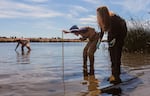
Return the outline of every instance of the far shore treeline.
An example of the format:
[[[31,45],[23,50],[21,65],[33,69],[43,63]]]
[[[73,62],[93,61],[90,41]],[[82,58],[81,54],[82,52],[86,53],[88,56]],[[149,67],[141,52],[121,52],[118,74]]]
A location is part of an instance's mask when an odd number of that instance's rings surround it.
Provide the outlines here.
[[[81,42],[81,40],[79,39],[64,39],[57,37],[59,38],[44,38],[38,37],[40,38],[25,38],[30,40],[30,42]],[[20,38],[15,37],[0,37],[0,42],[17,42],[15,41]]]

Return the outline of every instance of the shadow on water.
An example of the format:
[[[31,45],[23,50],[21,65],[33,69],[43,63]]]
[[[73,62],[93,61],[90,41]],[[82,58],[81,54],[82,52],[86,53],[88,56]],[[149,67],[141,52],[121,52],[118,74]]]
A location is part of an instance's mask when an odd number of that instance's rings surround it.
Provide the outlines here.
[[[30,64],[30,51],[25,52],[25,51],[20,52],[16,51],[16,59],[18,64]]]

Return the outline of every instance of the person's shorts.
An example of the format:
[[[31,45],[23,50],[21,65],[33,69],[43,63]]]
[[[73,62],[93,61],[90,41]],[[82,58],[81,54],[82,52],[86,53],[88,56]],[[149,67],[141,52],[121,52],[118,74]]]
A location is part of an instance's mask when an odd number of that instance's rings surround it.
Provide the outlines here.
[[[26,47],[30,47],[30,43],[28,43],[27,42]]]

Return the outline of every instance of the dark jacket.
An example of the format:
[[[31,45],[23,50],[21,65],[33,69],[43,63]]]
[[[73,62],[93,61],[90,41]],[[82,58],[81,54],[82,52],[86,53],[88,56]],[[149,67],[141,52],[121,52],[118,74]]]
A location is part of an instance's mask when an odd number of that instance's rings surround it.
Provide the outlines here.
[[[125,20],[120,17],[120,16],[115,15],[110,17],[111,21],[111,28],[109,32],[108,33],[108,42],[109,42],[113,39],[115,38],[117,42],[118,41],[119,43],[123,43],[124,42],[124,38],[126,37],[127,32],[127,28]]]

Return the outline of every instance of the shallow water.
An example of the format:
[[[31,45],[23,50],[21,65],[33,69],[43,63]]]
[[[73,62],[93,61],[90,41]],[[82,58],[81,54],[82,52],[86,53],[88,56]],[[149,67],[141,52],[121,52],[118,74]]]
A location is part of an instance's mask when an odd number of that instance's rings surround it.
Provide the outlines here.
[[[100,49],[96,51],[95,56],[95,76],[91,77],[85,77],[83,76],[84,74],[82,70],[82,53],[83,49],[86,44],[87,43],[75,43],[68,42],[64,43],[64,48],[63,50],[62,43],[31,43],[31,47],[32,51],[28,52],[26,49],[24,53],[21,52],[20,46],[15,52],[14,50],[17,44],[15,43],[0,43],[0,54],[1,52],[0,59],[0,88],[1,96],[88,96],[84,94],[89,91],[92,90],[97,90],[101,88],[100,84],[103,79],[110,76],[111,75],[110,66],[109,56],[108,51],[108,47],[107,43],[103,43],[100,45]],[[150,65],[150,55],[146,54],[130,54],[124,53],[122,59],[123,69],[132,69],[132,70],[140,68],[145,68],[149,63]],[[100,95],[101,94],[95,96],[111,96],[107,94]],[[90,82],[89,79],[95,82],[97,83]],[[91,84],[87,84],[87,80],[88,81],[89,81],[88,83],[92,83]]]

